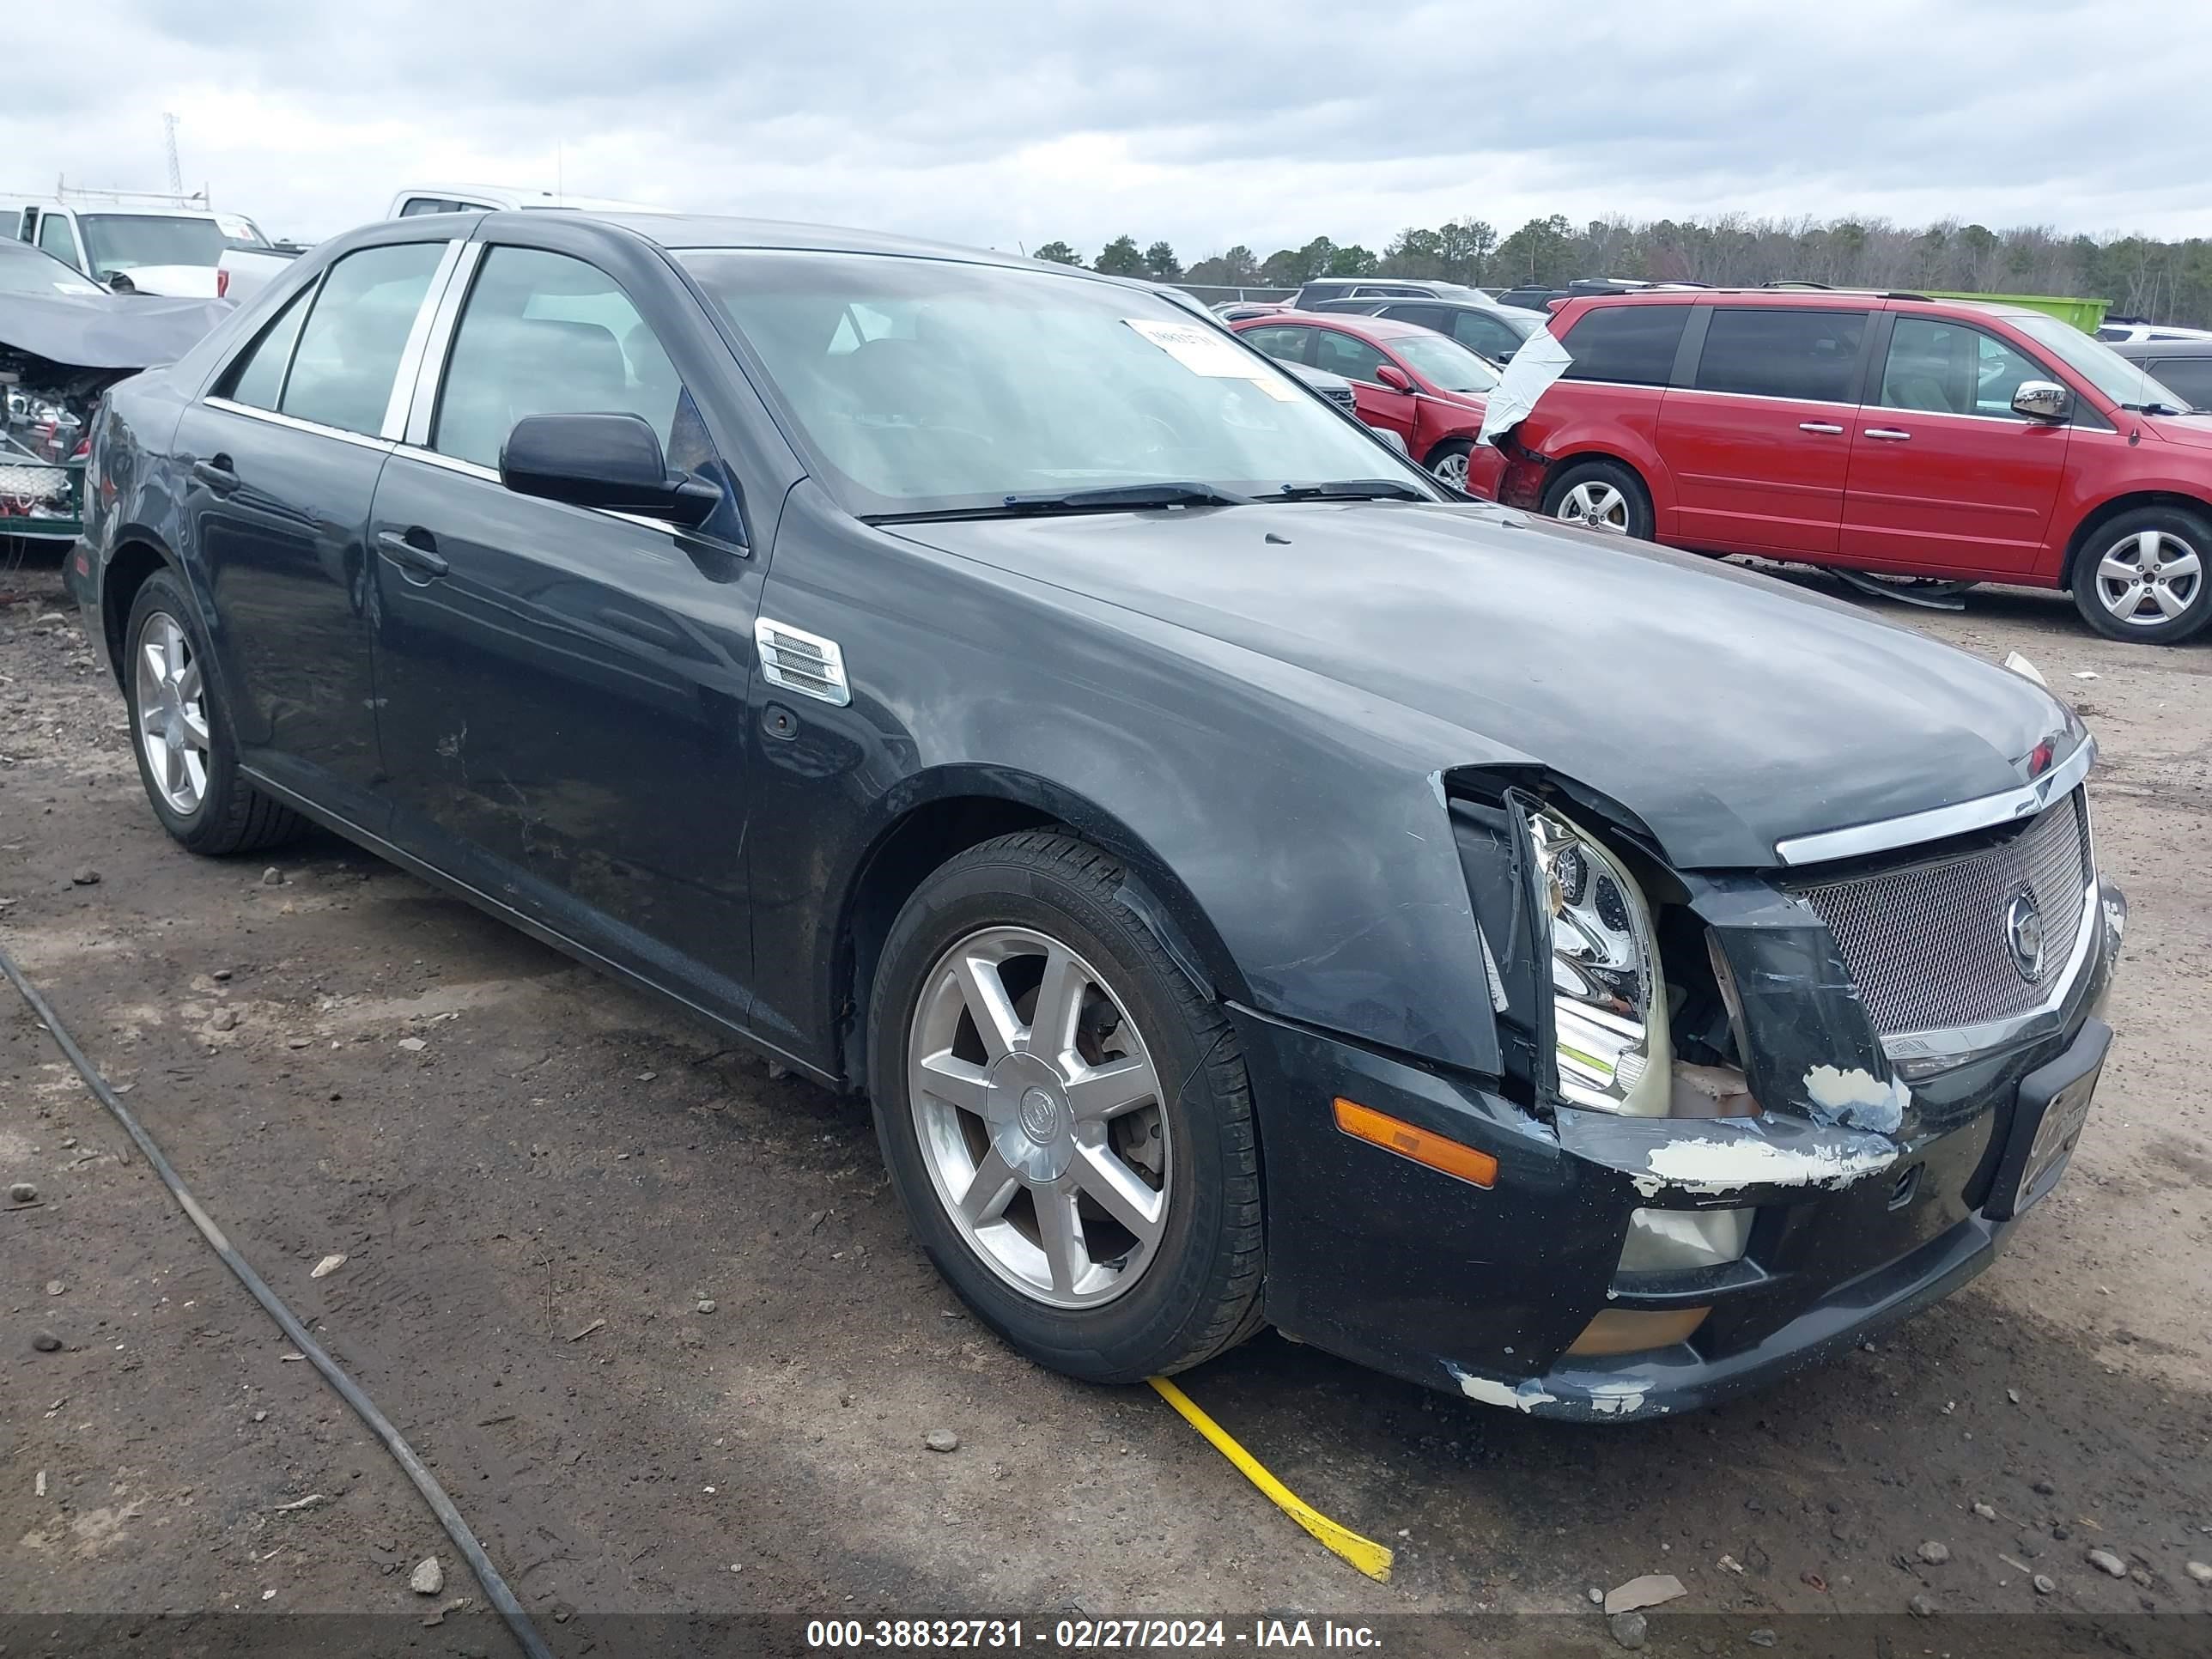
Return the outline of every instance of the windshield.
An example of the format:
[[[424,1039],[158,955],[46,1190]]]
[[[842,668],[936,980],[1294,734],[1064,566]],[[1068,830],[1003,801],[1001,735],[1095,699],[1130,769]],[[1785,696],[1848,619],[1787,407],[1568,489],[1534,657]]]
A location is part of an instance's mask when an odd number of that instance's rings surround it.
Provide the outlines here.
[[[44,295],[57,292],[76,295],[99,292],[78,270],[27,245],[0,240],[0,293]]]
[[[705,249],[678,256],[763,361],[791,416],[832,476],[825,481],[848,510],[863,516],[1000,508],[1012,495],[1158,483],[1195,483],[1243,495],[1293,483],[1423,477],[1319,398],[1228,332],[1150,293],[1079,276],[940,259],[856,253]]]
[[[104,279],[116,271],[159,265],[217,266],[225,246],[224,232],[214,219],[184,216],[94,214],[78,216],[88,255],[95,271]]]
[[[1437,387],[1449,392],[1478,393],[1492,391],[1498,384],[1498,373],[1480,356],[1455,340],[1439,335],[1396,337],[1386,342],[1390,349],[1413,366],[1422,377]]]
[[[2008,317],[2008,322],[2051,352],[2115,404],[2144,409],[2160,404],[2176,412],[2188,412],[2191,404],[2154,379],[2142,366],[2129,362],[2106,346],[2058,319],[2043,313]]]

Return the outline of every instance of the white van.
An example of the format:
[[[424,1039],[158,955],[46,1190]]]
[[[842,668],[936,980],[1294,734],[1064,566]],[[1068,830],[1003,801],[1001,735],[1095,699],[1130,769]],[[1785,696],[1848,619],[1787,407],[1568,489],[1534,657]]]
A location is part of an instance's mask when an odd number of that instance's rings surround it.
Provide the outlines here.
[[[82,200],[0,200],[0,232],[33,244],[106,289],[210,300],[218,296],[217,269],[226,247],[234,245],[267,248],[270,241],[250,216],[198,207]]]
[[[561,210],[599,212],[667,212],[672,210],[647,204],[503,185],[456,184],[431,184],[406,186],[395,194],[386,216],[392,219],[445,212],[535,210]]]

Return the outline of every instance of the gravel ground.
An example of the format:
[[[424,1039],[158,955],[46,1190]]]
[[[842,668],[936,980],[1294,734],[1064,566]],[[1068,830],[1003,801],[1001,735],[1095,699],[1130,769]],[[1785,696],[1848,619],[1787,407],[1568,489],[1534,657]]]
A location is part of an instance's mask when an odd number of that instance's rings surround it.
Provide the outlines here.
[[[275,866],[195,860],[165,841],[140,797],[115,693],[61,605],[58,569],[36,556],[0,572],[0,939],[23,963],[238,1246],[414,1441],[560,1652],[675,1650],[671,1633],[623,1644],[602,1620],[620,1615],[1302,1613],[1346,1619],[1514,1612],[1546,1651],[1618,1651],[1587,1591],[1668,1571],[1688,1593],[1649,1619],[1652,1651],[1734,1650],[1775,1629],[1787,1651],[1968,1652],[1978,1631],[2013,1655],[2053,1630],[2132,1652],[2212,1650],[2212,1591],[2186,1565],[2212,1559],[2212,1149],[2200,1079],[2212,1054],[2212,915],[2196,858],[2212,806],[2212,649],[2125,647],[2090,635],[2061,596],[1982,592],[1963,615],[1881,611],[1990,658],[2026,653],[2099,732],[2099,854],[2133,901],[2112,1058],[2074,1169],[1990,1273],[1873,1348],[1729,1408],[1602,1431],[1531,1421],[1403,1386],[1268,1335],[1181,1381],[1296,1492],[1398,1552],[1393,1583],[1369,1583],[1305,1538],[1147,1391],[1085,1389],[1029,1367],[964,1316],[905,1237],[864,1115],[329,837],[285,848]],[[373,1614],[353,1650],[512,1652],[467,1571],[396,1468],[228,1275],[16,999],[0,992],[0,1182],[33,1182],[36,1204],[0,1206],[0,1649],[58,1652],[67,1614],[170,1615],[172,1637],[215,1612]],[[444,1594],[416,1595],[410,1574],[436,1556]]]

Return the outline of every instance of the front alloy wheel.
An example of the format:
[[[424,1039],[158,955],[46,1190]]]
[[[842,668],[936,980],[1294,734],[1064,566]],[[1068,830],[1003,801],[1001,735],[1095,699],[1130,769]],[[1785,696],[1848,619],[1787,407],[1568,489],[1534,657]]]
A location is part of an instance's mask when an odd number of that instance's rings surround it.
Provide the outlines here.
[[[201,667],[183,627],[167,611],[155,611],[147,616],[137,635],[135,708],[137,738],[153,787],[179,818],[198,812],[207,790],[211,740],[204,701],[204,684]]]
[[[909,1097],[916,1135],[933,1189],[958,1235],[995,1274],[1027,1297],[1055,1308],[1077,1309],[1108,1302],[1130,1290],[1152,1264],[1169,1216],[1172,1149],[1158,1098],[1158,1077],[1142,1036],[1097,969],[1060,940],[1030,928],[1000,926],[960,939],[932,969],[908,1043]]]
[[[1127,1383],[1197,1364],[1249,1336],[1263,1319],[1264,1224],[1251,1089],[1237,1030],[1212,993],[1181,969],[1125,896],[1132,880],[1119,860],[1066,832],[1038,829],[997,837],[950,857],[907,900],[883,944],[867,1003],[868,1084],[886,1167],[918,1243],[967,1305],[1011,1345],[1039,1363],[1089,1382]]]

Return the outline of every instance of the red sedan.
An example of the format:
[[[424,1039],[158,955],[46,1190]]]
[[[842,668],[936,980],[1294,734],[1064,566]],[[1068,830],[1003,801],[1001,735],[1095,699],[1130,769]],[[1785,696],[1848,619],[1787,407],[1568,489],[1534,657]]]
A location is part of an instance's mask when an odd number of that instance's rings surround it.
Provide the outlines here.
[[[1398,433],[1410,456],[1455,489],[1469,489],[1469,461],[1486,410],[1484,396],[1498,384],[1498,369],[1452,338],[1419,325],[1362,315],[1289,312],[1231,323],[1231,326],[1267,356],[1332,373],[1353,382],[1358,415],[1370,428]],[[1485,449],[1480,459],[1495,461],[1495,452]]]

